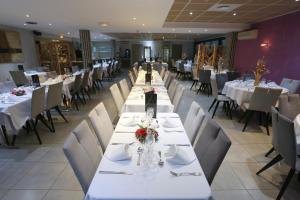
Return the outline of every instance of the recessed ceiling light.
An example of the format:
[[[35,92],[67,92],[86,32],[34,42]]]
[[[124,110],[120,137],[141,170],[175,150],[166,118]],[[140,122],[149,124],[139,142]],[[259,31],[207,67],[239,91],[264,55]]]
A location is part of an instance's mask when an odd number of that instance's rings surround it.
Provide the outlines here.
[[[25,14],[26,18],[30,18],[30,14],[26,14],[26,16]]]
[[[131,19],[135,20],[138,18],[134,17]]]
[[[109,23],[107,22],[99,22],[99,25],[103,27],[105,27],[109,26]]]
[[[300,1],[300,0],[295,0],[296,2]]]
[[[62,33],[60,36],[60,39],[63,39],[64,37],[64,35]]]
[[[52,26],[52,23],[47,24],[50,26]]]
[[[27,23],[22,24],[25,26],[27,26]]]
[[[193,15],[193,12],[189,12],[190,15]]]
[[[70,32],[67,32],[68,35],[70,35]]]
[[[206,28],[203,30],[206,32],[209,30]]]
[[[188,30],[189,33],[191,33],[191,30]]]
[[[145,24],[142,24],[142,26],[145,26]]]
[[[234,11],[233,16],[236,16],[238,14],[235,12]]]

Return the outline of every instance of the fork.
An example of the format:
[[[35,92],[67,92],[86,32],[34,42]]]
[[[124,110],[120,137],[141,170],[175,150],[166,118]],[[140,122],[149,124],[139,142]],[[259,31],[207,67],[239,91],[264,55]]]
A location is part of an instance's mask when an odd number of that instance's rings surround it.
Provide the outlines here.
[[[128,175],[132,175],[134,174],[122,171],[101,171],[100,169],[99,173],[102,174],[115,174]]]
[[[172,175],[177,177],[182,176],[200,176],[203,174],[200,172],[183,172],[179,173],[179,172],[170,171],[170,172]]]
[[[136,142],[125,143],[119,142],[114,142],[110,144],[113,145],[119,145],[126,144],[124,145],[128,144],[126,145],[132,145]]]

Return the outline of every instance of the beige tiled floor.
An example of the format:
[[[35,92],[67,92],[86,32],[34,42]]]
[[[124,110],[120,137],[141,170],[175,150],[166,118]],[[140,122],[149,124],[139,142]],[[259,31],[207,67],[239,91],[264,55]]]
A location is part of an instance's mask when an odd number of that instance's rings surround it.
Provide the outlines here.
[[[43,126],[39,124],[39,128],[44,145],[38,145],[36,138],[32,133],[28,134],[22,132],[18,137],[16,144],[20,149],[0,149],[0,199],[11,200],[17,199],[28,200],[72,200],[83,199],[84,195],[71,167],[68,163],[62,151],[62,146],[70,131],[82,120],[86,118],[88,113],[98,102],[103,101],[112,119],[116,116],[116,109],[109,92],[108,88],[111,83],[105,83],[105,88],[96,94],[93,94],[92,99],[86,106],[80,106],[80,112],[75,111],[65,112],[69,121],[68,125],[58,118],[55,123],[56,129],[56,133],[51,133]],[[274,199],[278,193],[278,189],[289,169],[283,163],[274,167],[258,176],[255,175],[256,171],[270,160],[270,158],[265,158],[264,154],[271,146],[271,136],[267,136],[263,127],[259,127],[255,121],[252,122],[246,132],[242,133],[241,131],[243,124],[236,122],[241,113],[235,112],[233,120],[229,120],[220,108],[217,112],[215,118],[222,126],[232,141],[232,145],[215,178],[212,184],[213,196],[214,199],[235,200],[265,200]],[[184,121],[186,113],[192,101],[197,101],[206,112],[213,98],[199,94],[197,96],[194,91],[189,91],[190,82],[184,80],[187,89],[182,102],[180,103],[179,114]],[[284,197],[287,200],[293,200],[300,199],[300,185],[295,175]]]

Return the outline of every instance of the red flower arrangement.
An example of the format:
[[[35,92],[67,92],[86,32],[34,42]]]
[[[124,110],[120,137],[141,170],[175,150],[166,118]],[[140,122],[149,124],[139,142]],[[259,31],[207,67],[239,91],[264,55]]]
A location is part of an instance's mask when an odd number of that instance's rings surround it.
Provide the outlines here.
[[[22,96],[26,94],[25,90],[21,89],[13,89],[11,93],[12,94],[16,96]]]
[[[142,127],[138,129],[137,129],[135,133],[136,138],[142,143],[144,143],[146,139],[147,135],[147,130],[154,138],[156,143],[158,141],[158,137],[159,135],[157,131],[155,129],[151,128],[146,128]]]

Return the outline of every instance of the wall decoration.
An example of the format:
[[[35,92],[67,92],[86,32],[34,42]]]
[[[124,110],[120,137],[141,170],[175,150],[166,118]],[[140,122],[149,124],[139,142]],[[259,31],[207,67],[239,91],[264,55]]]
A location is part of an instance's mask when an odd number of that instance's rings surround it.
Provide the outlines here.
[[[0,63],[20,63],[24,61],[21,45],[21,41],[19,33],[15,31],[0,30]]]

